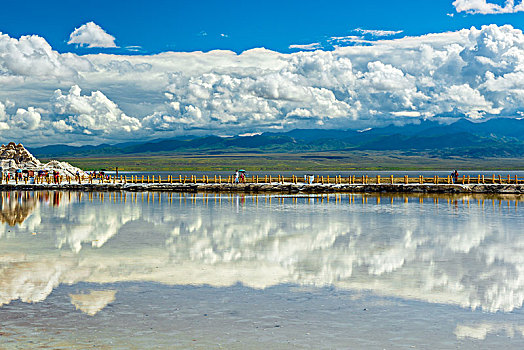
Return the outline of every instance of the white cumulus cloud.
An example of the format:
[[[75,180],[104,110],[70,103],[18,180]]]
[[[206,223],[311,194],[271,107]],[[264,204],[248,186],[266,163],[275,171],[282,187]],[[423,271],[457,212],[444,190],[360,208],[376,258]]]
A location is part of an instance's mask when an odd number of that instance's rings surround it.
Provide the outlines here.
[[[0,34],[0,102],[0,128],[6,130],[5,137],[21,135],[36,143],[65,142],[64,138],[78,142],[109,142],[117,137],[124,139],[167,137],[186,133],[199,134],[239,134],[310,127],[363,129],[391,123],[413,122],[414,117],[426,118],[467,117],[474,118],[517,117],[524,107],[524,35],[521,30],[510,26],[489,25],[452,32],[370,41],[362,45],[338,47],[333,50],[302,51],[286,54],[259,48],[246,51],[240,54],[223,50],[205,52],[167,52],[154,55],[136,55],[96,54],[81,56],[69,53],[57,53],[44,39],[37,36],[27,36],[16,39]],[[39,124],[31,123],[26,117],[31,106],[40,116]],[[81,134],[93,136],[90,140],[86,137],[79,139]]]
[[[86,46],[90,48],[116,48],[115,39],[112,35],[109,34],[103,29],[98,25],[93,22],[89,22],[75,29],[70,35],[70,39],[67,44],[76,44],[82,46]]]
[[[79,70],[86,71],[90,70],[91,66],[88,60],[79,57],[68,53],[64,54],[60,54],[52,49],[45,39],[35,35],[23,36],[20,39],[12,38],[5,34],[0,34],[0,76],[7,80],[11,80],[26,83],[28,81],[21,80],[17,80],[16,77],[22,77],[37,78],[44,77],[60,79],[71,78],[77,74]]]
[[[26,110],[22,108],[19,108],[16,113],[13,117],[12,120],[15,125],[22,129],[28,129],[32,130],[36,129],[39,125],[41,118],[40,113],[35,110],[34,107],[30,107]]]
[[[57,114],[65,118],[52,123],[55,128],[60,131],[66,131],[81,132],[87,134],[111,134],[117,132],[128,132],[137,131],[141,125],[140,121],[123,113],[117,105],[109,99],[100,91],[94,91],[89,95],[81,95],[81,89],[78,85],[73,85],[67,94],[63,94],[60,89],[56,90],[52,99],[54,110]]]
[[[491,2],[487,0],[456,0],[452,3],[457,12],[464,12],[472,14],[496,14],[513,13],[520,12],[524,11],[524,4],[521,0],[518,4],[513,0],[505,0],[504,6]]]

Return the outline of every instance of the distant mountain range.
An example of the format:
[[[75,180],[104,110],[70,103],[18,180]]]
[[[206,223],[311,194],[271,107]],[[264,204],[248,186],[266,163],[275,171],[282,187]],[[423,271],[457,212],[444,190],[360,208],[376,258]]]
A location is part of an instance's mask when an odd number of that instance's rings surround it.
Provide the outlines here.
[[[300,129],[279,133],[265,133],[253,136],[220,137],[216,136],[192,137],[114,144],[103,144],[96,146],[84,146],[52,145],[29,149],[36,157],[80,157],[143,154],[174,154],[179,153],[214,154],[248,152],[255,153],[341,152],[346,152],[354,150],[365,151],[400,151],[406,154],[430,153],[440,157],[449,157],[456,156],[476,158],[493,157],[524,157],[524,120],[508,118],[498,118],[479,123],[461,119],[451,124],[445,125],[432,121],[422,121],[418,124],[399,126],[391,125],[366,131],[344,130]]]

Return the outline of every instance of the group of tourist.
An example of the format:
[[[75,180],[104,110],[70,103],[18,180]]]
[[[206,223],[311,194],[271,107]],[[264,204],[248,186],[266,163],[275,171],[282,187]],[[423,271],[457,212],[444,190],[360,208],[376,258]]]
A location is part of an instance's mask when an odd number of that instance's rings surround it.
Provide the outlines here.
[[[12,180],[19,181],[27,181],[34,184],[35,179],[38,178],[42,179],[43,178],[51,177],[51,181],[54,183],[59,183],[61,179],[60,176],[60,172],[56,170],[52,170],[52,172],[46,169],[37,170],[17,169],[13,171],[4,170],[1,166],[0,169],[0,173],[2,177],[2,180],[8,182]]]
[[[237,170],[235,171],[234,180],[235,184],[241,183],[245,183],[246,181],[246,174],[245,170],[241,169],[242,170]]]
[[[458,181],[459,174],[457,170],[453,170],[451,174],[451,178],[454,184],[455,183]]]
[[[96,171],[96,170],[92,172],[87,172],[87,176],[88,175],[94,179],[104,179],[108,180],[109,179],[109,175],[105,174],[105,172],[101,170],[102,171]]]

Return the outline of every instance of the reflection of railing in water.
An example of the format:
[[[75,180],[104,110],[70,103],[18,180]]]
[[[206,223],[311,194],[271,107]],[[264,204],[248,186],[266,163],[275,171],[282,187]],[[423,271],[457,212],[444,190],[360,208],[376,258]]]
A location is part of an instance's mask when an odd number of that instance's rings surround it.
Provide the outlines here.
[[[505,176],[492,174],[491,178],[481,174],[475,177],[464,175],[455,179],[450,175],[443,177],[436,176],[430,177],[425,177],[421,175],[417,177],[410,177],[406,175],[402,177],[383,177],[379,175],[371,177],[350,175],[344,177],[340,175],[335,177],[313,176],[311,182],[308,178],[295,176],[285,177],[280,175],[248,176],[238,181],[242,183],[262,184],[267,183],[289,183],[298,184],[302,183],[317,184],[438,184],[524,184],[524,179],[519,179],[517,175],[513,176]],[[12,178],[0,177],[0,184],[6,183],[15,184],[23,183],[48,184],[62,184],[66,183],[87,184],[117,184],[178,184],[235,184],[235,176],[231,175],[227,177],[202,175],[201,179],[194,175],[186,176],[180,175],[176,176],[168,175],[167,177],[155,176],[109,176],[100,177],[88,176],[60,176],[55,177],[51,176],[46,177],[42,176],[20,178],[16,176]]]
[[[209,203],[220,204],[227,202],[239,205],[243,205],[249,202],[256,204],[262,203],[270,205],[275,204],[281,205],[288,204],[332,204],[351,205],[355,204],[366,205],[382,205],[404,203],[414,203],[425,204],[432,203],[436,205],[445,204],[459,206],[481,205],[483,207],[487,203],[494,207],[518,207],[520,201],[524,201],[524,195],[502,194],[487,195],[483,194],[421,194],[417,193],[401,194],[342,194],[338,193],[324,194],[295,195],[257,194],[250,195],[233,193],[224,194],[203,192],[189,193],[159,192],[128,192],[124,191],[114,192],[94,192],[48,191],[37,191],[27,192],[1,192],[2,214],[5,218],[2,222],[22,223],[31,211],[26,211],[26,207],[34,208],[37,203],[45,203],[54,207],[75,201],[80,202],[84,199],[90,202],[113,203],[139,203],[157,204],[167,203],[172,204],[173,202],[208,205]],[[16,212],[27,212],[23,220],[15,221],[9,221],[6,217],[18,217]]]
[[[35,209],[38,203],[56,207],[74,202],[82,201],[120,204],[135,203],[159,204],[166,203],[171,204],[175,202],[194,205],[207,205],[211,203],[215,205],[228,204],[234,206],[243,206],[248,204],[281,205],[312,205],[316,204],[347,205],[392,205],[402,203],[406,204],[411,203],[442,205],[458,207],[468,207],[472,205],[484,207],[519,208],[519,202],[524,200],[524,195],[519,195],[447,194],[434,195],[430,194],[327,194],[293,195],[255,194],[251,195],[230,193],[226,194],[212,193],[134,192],[92,192],[50,191],[14,191],[12,192],[0,192],[0,222],[13,226],[22,224]]]

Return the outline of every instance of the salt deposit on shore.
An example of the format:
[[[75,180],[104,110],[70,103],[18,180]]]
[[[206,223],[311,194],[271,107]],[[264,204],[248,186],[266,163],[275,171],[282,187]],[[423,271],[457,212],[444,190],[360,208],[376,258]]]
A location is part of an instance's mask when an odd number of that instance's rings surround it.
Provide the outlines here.
[[[63,176],[75,176],[78,171],[82,175],[84,175],[84,171],[65,162],[61,162],[56,160],[51,160],[50,162],[43,164],[35,157],[20,143],[17,145],[13,142],[11,142],[6,145],[2,144],[0,148],[0,166],[4,172],[5,171],[13,172],[19,169],[24,170],[33,171],[46,170],[50,172],[56,171]]]

